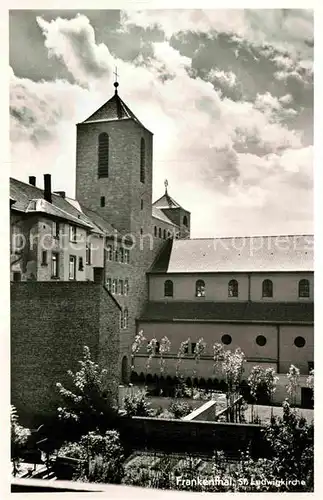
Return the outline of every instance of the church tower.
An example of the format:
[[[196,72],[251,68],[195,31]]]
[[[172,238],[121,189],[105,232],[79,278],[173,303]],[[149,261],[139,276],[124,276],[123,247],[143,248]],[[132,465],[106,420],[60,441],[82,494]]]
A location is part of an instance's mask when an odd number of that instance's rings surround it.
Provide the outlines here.
[[[158,209],[162,211],[179,229],[178,238],[183,239],[190,239],[190,212],[186,210],[168,194],[168,182],[166,179],[165,184],[165,192],[163,196],[154,202],[153,206]]]
[[[76,199],[83,205],[99,214],[118,230],[136,235],[143,234],[151,234],[152,175],[153,135],[150,131],[146,129],[120,97],[118,93],[118,82],[114,82],[115,90],[113,97],[83,122],[77,125],[76,178]]]

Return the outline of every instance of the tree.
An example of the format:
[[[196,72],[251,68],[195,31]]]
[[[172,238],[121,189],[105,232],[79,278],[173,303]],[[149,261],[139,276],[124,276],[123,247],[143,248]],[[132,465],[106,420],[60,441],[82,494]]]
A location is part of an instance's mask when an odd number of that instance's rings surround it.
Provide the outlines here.
[[[171,343],[167,336],[165,336],[161,339],[160,343],[160,347],[159,351],[160,357],[160,373],[163,374],[165,370],[165,360],[164,355],[169,353],[170,351]]]
[[[156,354],[157,340],[156,338],[153,338],[148,342],[147,347],[147,352],[149,356],[146,365],[146,369],[147,371],[150,367],[150,365],[151,361]]]
[[[143,330],[141,330],[136,336],[131,348],[131,369],[134,370],[134,366],[135,358],[136,355],[139,351],[146,340],[145,336],[144,338]]]
[[[78,362],[80,366],[80,370],[74,373],[69,369],[68,374],[71,380],[70,389],[65,388],[60,382],[56,384],[60,396],[63,401],[63,405],[58,408],[58,416],[60,421],[66,426],[68,431],[80,435],[96,429],[105,430],[111,425],[114,424],[117,417],[117,410],[114,406],[109,394],[107,375],[107,370],[101,368],[91,360],[91,355],[88,347],[84,345],[83,352],[83,359]]]
[[[190,343],[190,339],[189,337],[186,341],[182,341],[179,348],[177,353],[176,372],[176,377],[179,378],[180,378],[180,367],[183,359],[188,351],[189,343]]]
[[[272,405],[273,397],[274,393],[276,389],[277,382],[279,379],[275,374],[275,370],[271,368],[264,369],[263,367],[256,365],[252,369],[248,378],[248,384],[250,388],[250,393],[253,399],[252,408],[252,422],[254,418],[254,402],[257,401],[260,396],[265,396],[269,401]],[[273,408],[271,408],[271,415],[273,415]]]
[[[213,346],[213,353],[214,363],[213,367],[214,369],[214,373],[217,374],[222,371],[222,367],[221,364],[224,358],[224,349],[222,345],[218,343],[215,343]]]
[[[195,367],[193,373],[193,377],[196,377],[198,364],[200,360],[201,356],[205,351],[206,349],[206,345],[207,345],[203,338],[204,337],[202,337],[198,339],[198,340],[195,347],[194,354],[193,352],[195,363]],[[194,388],[192,383],[192,398],[193,396]]]
[[[241,349],[237,348],[234,352],[230,351],[231,350],[224,351],[224,355],[222,365],[222,370],[225,375],[226,379],[227,387],[227,407],[230,408],[230,413],[227,418],[232,421],[234,420],[234,410],[233,405],[235,397],[240,386],[241,381],[244,370],[245,356]]]
[[[270,403],[272,406],[273,400],[273,396],[276,390],[277,383],[279,379],[279,377],[275,375],[276,371],[272,368],[268,368],[265,370],[264,377],[264,383],[268,397],[269,397]],[[271,417],[273,417],[273,407],[271,406]]]
[[[287,386],[286,384],[286,389],[289,396],[291,400],[292,405],[296,407],[296,402],[297,390],[300,384],[300,370],[296,367],[293,365],[291,365],[287,374],[288,382]]]
[[[250,374],[248,378],[248,384],[250,388],[250,394],[252,398],[251,413],[251,420],[253,423],[254,419],[254,403],[255,401],[256,403],[259,391],[264,379],[264,369],[258,365],[252,367]]]
[[[22,426],[18,423],[18,414],[15,406],[11,405],[10,419],[11,429],[11,460],[13,464],[13,475],[15,476],[19,471],[19,467],[20,463],[21,453],[31,433],[29,429]]]

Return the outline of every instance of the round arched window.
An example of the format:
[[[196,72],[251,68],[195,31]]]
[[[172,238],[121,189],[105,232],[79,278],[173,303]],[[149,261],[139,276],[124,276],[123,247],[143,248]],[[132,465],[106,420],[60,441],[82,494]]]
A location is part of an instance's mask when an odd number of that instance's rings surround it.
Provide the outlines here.
[[[264,346],[266,344],[267,340],[265,336],[261,335],[258,335],[256,339],[256,343],[260,346]]]
[[[305,339],[303,337],[299,336],[295,338],[294,342],[295,346],[300,348],[304,347],[305,343]]]
[[[231,344],[232,340],[232,337],[228,334],[224,334],[221,339],[221,340],[224,345],[228,345]]]

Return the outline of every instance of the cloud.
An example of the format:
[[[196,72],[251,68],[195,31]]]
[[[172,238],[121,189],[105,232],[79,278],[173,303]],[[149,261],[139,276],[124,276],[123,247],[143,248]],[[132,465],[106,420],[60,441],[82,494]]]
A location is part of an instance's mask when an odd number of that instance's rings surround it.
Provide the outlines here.
[[[212,81],[218,82],[230,86],[228,87],[233,87],[236,85],[237,79],[236,75],[231,71],[229,72],[224,72],[223,70],[219,70],[214,68],[212,68],[209,73],[208,75],[208,79]]]
[[[205,33],[210,37],[214,36],[218,33],[226,33],[233,36],[237,40],[242,39],[255,46],[263,46],[268,45],[275,48],[279,51],[287,52],[296,57],[297,53],[305,55],[311,53],[311,41],[313,37],[313,14],[311,10],[283,9],[249,9],[189,10],[173,11],[171,16],[167,10],[123,11],[121,17],[124,29],[132,25],[140,26],[145,28],[156,26],[163,30],[168,38],[181,31],[185,31]]]
[[[94,30],[86,16],[82,15],[78,15],[73,19],[63,19],[59,17],[49,22],[40,17],[35,18],[45,38],[45,45],[49,52],[49,56],[54,56],[62,60],[68,70],[79,84],[86,86],[90,85],[90,80],[110,76],[112,57],[106,45],[102,44],[96,44]]]
[[[85,119],[112,95],[112,71],[116,64],[121,77],[120,95],[147,128],[154,132],[154,193],[160,194],[165,176],[169,179],[171,195],[193,213],[193,230],[195,236],[211,236],[227,230],[235,232],[242,227],[244,217],[250,216],[249,232],[258,224],[262,228],[261,220],[252,211],[259,211],[263,217],[273,214],[277,224],[281,223],[278,209],[291,210],[292,204],[288,207],[283,199],[289,198],[288,190],[306,203],[306,190],[310,190],[312,161],[310,151],[304,147],[302,133],[285,124],[284,120],[293,118],[297,111],[290,107],[293,97],[285,93],[280,98],[269,92],[257,95],[254,101],[234,100],[226,96],[211,83],[192,74],[192,58],[182,54],[167,41],[152,42],[150,56],[139,54],[134,61],[124,61],[112,56],[108,46],[96,42],[94,29],[84,15],[69,20],[58,18],[49,22],[37,17],[37,22],[45,37],[45,43],[50,55],[61,60],[75,80],[74,84],[61,80],[49,82],[35,82],[12,75],[11,94],[13,169],[15,174],[24,171],[27,175],[46,170],[52,173],[55,189],[62,189],[73,195],[75,164],[75,123]],[[239,75],[213,68],[213,76],[229,87],[239,85]],[[197,17],[186,16],[197,28],[214,21],[195,12]],[[235,13],[233,17],[241,32],[243,17]],[[169,14],[163,18],[173,26],[174,21]],[[144,14],[151,25],[153,18],[148,12]],[[310,210],[305,204],[303,218]],[[234,222],[227,225],[228,213]]]

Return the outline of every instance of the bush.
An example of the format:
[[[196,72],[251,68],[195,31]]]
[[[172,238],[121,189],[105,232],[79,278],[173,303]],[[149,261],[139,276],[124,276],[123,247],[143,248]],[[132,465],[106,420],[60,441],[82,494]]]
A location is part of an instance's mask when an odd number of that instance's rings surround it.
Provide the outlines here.
[[[180,419],[193,411],[193,408],[188,403],[184,402],[179,402],[175,401],[171,403],[169,407],[169,411],[173,414],[175,419]]]
[[[130,395],[126,395],[124,401],[124,408],[126,415],[130,417],[135,416],[153,416],[153,411],[150,406],[150,403],[148,399],[146,390],[142,390]]]
[[[82,479],[83,481],[98,482],[120,483],[123,476],[123,468],[124,456],[122,447],[120,441],[119,433],[116,431],[107,431],[104,436],[91,431],[86,435],[82,437],[79,443],[66,443],[59,451],[59,455],[63,455],[81,460],[80,466],[73,479]]]
[[[60,383],[56,384],[58,390],[63,403],[58,409],[58,415],[62,428],[66,436],[72,435],[74,440],[90,431],[98,429],[102,432],[116,425],[117,417],[117,412],[113,404],[112,396],[109,392],[109,387],[107,383],[107,374],[105,369],[102,369],[92,361],[90,351],[88,347],[84,345],[83,354],[83,359],[79,361],[80,368],[78,372],[74,373],[70,370],[68,372],[71,381],[70,388],[66,388]]]
[[[265,436],[270,445],[273,456],[273,470],[278,478],[287,478],[292,480],[304,481],[309,492],[314,485],[314,422],[308,423],[304,418],[299,415],[295,409],[292,409],[287,401],[283,404],[283,417],[273,417],[270,423],[265,428]]]

